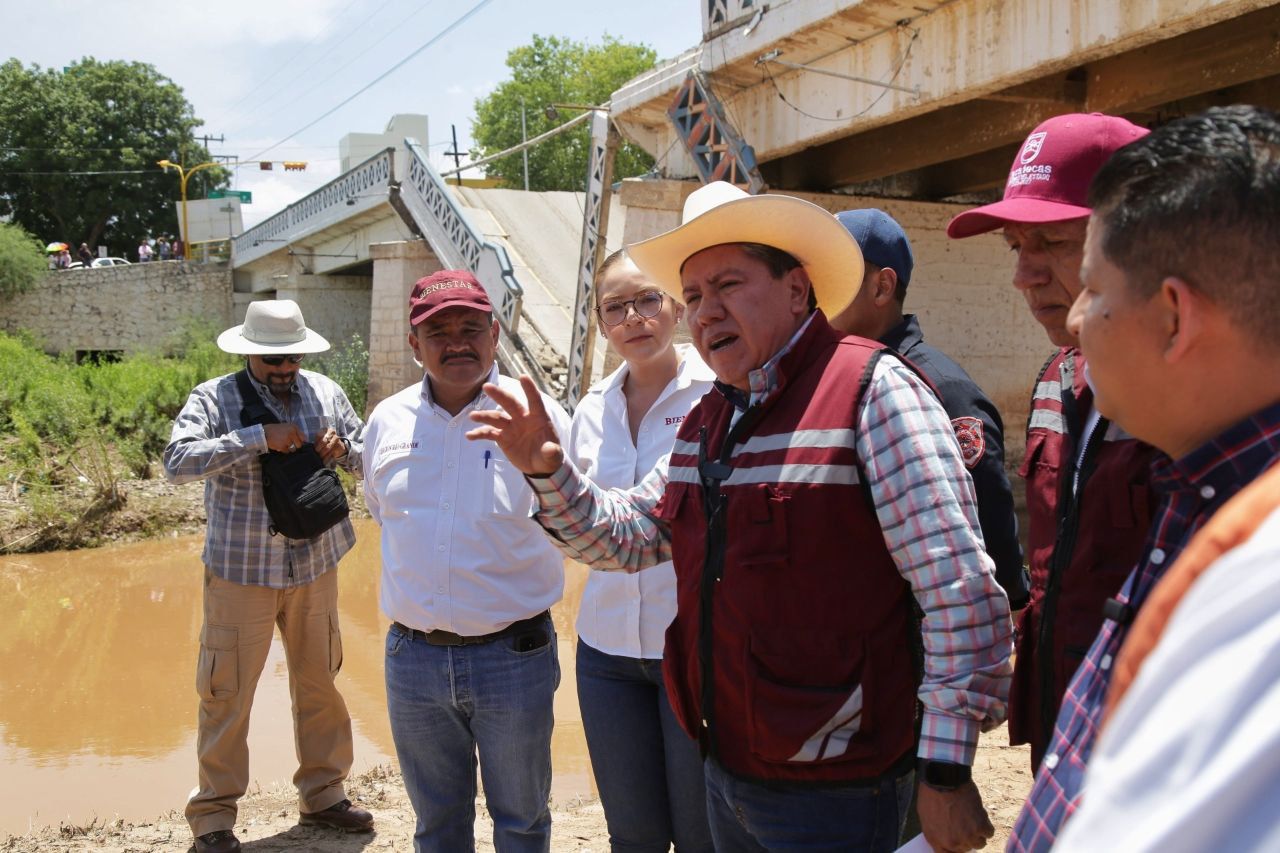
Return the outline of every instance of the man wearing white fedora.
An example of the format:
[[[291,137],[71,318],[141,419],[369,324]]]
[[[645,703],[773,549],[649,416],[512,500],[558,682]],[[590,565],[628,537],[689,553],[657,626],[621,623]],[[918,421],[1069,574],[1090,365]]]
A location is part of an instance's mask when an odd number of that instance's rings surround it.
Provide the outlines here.
[[[329,342],[306,326],[298,305],[290,300],[251,302],[243,322],[218,337],[221,350],[246,356],[247,386],[232,373],[204,382],[193,390],[176,420],[163,459],[166,478],[177,484],[204,478],[207,528],[204,552],[204,614],[196,682],[200,700],[197,741],[199,784],[185,807],[194,836],[196,853],[233,853],[241,848],[233,832],[238,802],[249,782],[248,727],[253,696],[270,647],[274,627],[279,626],[289,670],[298,768],[295,776],[302,822],[356,832],[372,829],[372,815],[351,805],[342,787],[353,760],[351,720],[334,680],[343,659],[338,619],[336,565],[354,543],[354,530],[347,518],[311,539],[292,539],[275,534],[265,501],[259,457],[267,452],[294,453],[311,441],[324,463],[360,473],[363,425],[340,386],[321,374],[299,369],[305,355],[328,350]],[[242,411],[251,404],[265,406],[278,423],[247,421]],[[248,387],[259,399],[246,399],[240,388]]]
[[[680,227],[627,249],[644,275],[685,306],[693,343],[717,377],[716,386],[683,421],[671,457],[634,489],[602,491],[566,460],[554,429],[531,392],[529,407],[494,386],[484,390],[506,410],[476,413],[472,438],[494,440],[529,478],[539,498],[538,520],[566,553],[592,565],[633,571],[672,558],[677,574],[678,613],[666,636],[664,670],[671,706],[704,752],[709,817],[717,850],[895,850],[917,765],[923,780],[918,807],[926,839],[939,851],[981,847],[994,832],[969,773],[979,733],[1004,719],[1010,669],[1011,631],[1007,599],[996,583],[979,532],[973,489],[948,418],[924,380],[880,344],[839,333],[825,319],[849,305],[864,275],[858,244],[831,214],[803,200],[777,195],[749,196],[730,184],[713,183],[689,195]]]

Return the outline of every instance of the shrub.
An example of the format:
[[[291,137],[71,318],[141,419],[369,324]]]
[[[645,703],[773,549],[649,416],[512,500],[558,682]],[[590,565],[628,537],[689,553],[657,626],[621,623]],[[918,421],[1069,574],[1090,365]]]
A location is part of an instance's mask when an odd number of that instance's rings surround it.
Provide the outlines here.
[[[239,359],[217,350],[212,337],[197,330],[182,333],[169,347],[169,355],[150,353],[136,354],[118,362],[73,364],[68,358],[53,358],[41,352],[33,339],[0,334],[0,437],[8,437],[5,462],[27,483],[59,484],[73,477],[66,472],[73,459],[94,466],[96,473],[79,471],[101,489],[114,488],[102,442],[114,443],[121,460],[135,476],[146,476],[168,441],[172,423],[192,389],[202,381],[236,369]]]
[[[339,384],[348,398],[358,416],[364,417],[367,402],[369,353],[358,333],[353,335],[347,343],[333,348],[317,357],[309,368],[327,376]]]
[[[47,273],[47,264],[41,245],[32,235],[16,224],[0,222],[0,300],[33,289]]]

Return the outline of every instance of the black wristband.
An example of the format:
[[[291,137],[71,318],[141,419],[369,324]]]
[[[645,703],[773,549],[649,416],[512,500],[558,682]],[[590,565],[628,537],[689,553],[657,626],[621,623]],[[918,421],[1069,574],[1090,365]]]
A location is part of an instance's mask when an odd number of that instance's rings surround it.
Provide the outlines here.
[[[946,792],[953,791],[970,782],[972,777],[971,767],[966,765],[921,759],[918,766],[919,780],[924,784],[932,789]]]

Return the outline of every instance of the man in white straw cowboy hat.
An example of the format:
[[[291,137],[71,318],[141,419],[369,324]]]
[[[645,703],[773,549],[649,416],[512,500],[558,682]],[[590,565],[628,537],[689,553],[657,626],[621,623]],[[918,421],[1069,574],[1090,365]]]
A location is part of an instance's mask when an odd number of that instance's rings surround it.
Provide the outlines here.
[[[895,850],[918,759],[923,779],[919,809],[926,838],[939,851],[981,847],[994,832],[969,773],[980,731],[1003,720],[1010,672],[1011,629],[1007,599],[996,583],[980,537],[973,490],[948,417],[924,381],[907,365],[875,342],[837,333],[825,318],[848,305],[863,278],[857,242],[831,214],[803,200],[779,195],[749,196],[731,185],[713,182],[688,196],[681,227],[628,248],[644,275],[685,305],[692,341],[719,381],[683,422],[669,460],[632,490],[601,491],[573,468],[526,377],[530,409],[498,388],[485,389],[506,411],[477,413],[471,437],[493,439],[528,476],[539,498],[538,519],[564,551],[590,564],[633,571],[673,558],[678,580],[678,612],[666,636],[664,672],[672,708],[704,750],[709,817],[718,850]]]
[[[197,741],[200,780],[185,809],[198,853],[233,853],[241,848],[233,832],[238,802],[249,782],[248,725],[254,692],[271,644],[274,626],[280,629],[290,675],[298,769],[293,779],[299,790],[301,822],[351,831],[370,831],[373,817],[346,799],[343,784],[353,761],[351,718],[333,681],[343,660],[338,619],[336,565],[354,543],[354,530],[347,518],[310,540],[275,535],[264,499],[259,457],[267,452],[294,453],[311,441],[325,464],[360,473],[363,425],[339,385],[321,374],[299,369],[305,355],[329,350],[329,342],[306,326],[298,305],[289,299],[250,303],[243,323],[219,335],[220,349],[245,356],[248,387],[260,400],[245,399],[236,373],[206,381],[193,390],[175,422],[163,459],[166,478],[177,484],[204,478],[207,527],[205,547],[204,616],[196,682],[200,700]],[[265,406],[279,423],[246,423],[241,411],[252,402]]]

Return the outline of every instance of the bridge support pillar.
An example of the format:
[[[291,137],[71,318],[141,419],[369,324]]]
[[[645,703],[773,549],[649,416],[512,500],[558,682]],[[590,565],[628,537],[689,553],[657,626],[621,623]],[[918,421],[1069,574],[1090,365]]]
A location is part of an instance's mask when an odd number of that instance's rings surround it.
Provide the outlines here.
[[[276,299],[292,299],[298,303],[309,326],[327,339],[335,349],[346,347],[356,333],[367,342],[370,329],[370,299],[371,279],[366,276],[310,275],[297,274],[277,281]]]
[[[423,240],[371,244],[368,251],[373,261],[373,280],[368,340],[369,364],[368,408],[422,378],[421,369],[416,366],[406,339],[408,328],[408,299],[413,286],[418,279],[444,268],[441,262]]]

